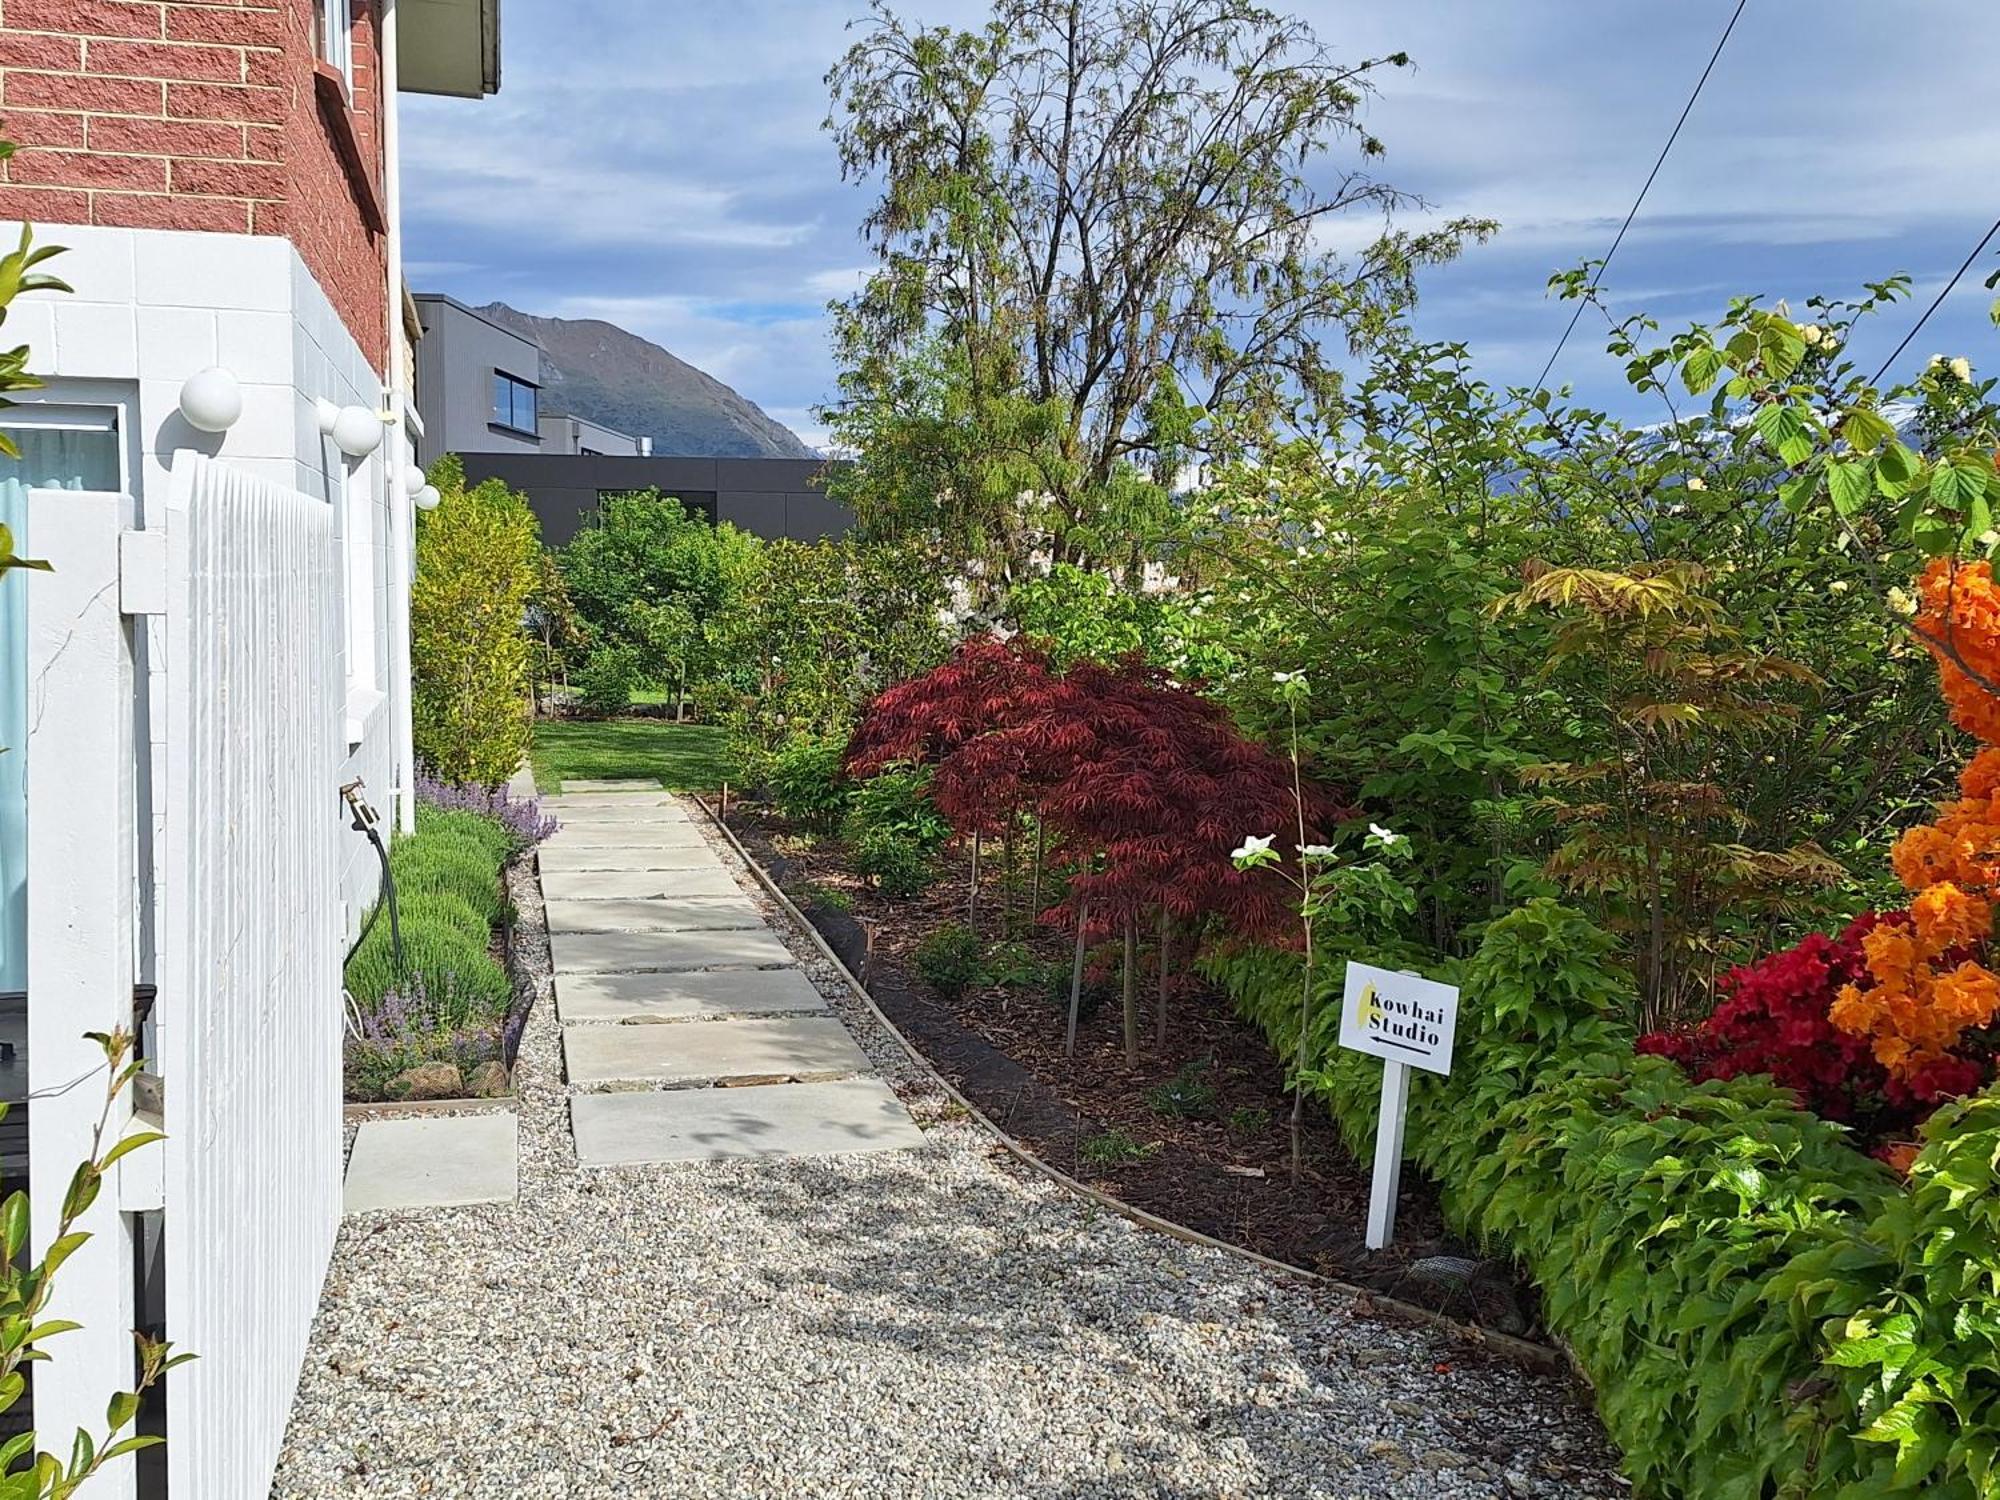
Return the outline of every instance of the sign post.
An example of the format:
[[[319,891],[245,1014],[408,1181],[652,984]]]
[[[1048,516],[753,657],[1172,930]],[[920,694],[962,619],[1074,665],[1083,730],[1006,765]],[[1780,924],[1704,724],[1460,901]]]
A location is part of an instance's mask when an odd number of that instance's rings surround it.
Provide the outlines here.
[[[1365,1243],[1372,1252],[1387,1248],[1393,1237],[1402,1160],[1410,1074],[1413,1067],[1443,1075],[1450,1073],[1460,991],[1412,974],[1352,962],[1347,967],[1341,1019],[1341,1047],[1384,1059],[1384,1071],[1370,1202]]]

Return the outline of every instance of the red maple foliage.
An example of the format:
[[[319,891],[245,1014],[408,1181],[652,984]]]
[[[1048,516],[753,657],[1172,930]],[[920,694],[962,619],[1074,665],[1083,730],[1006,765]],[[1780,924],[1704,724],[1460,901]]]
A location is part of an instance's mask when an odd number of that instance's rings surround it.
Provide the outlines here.
[[[1842,987],[1868,975],[1862,940],[1879,925],[1908,923],[1908,913],[1868,913],[1857,918],[1835,938],[1813,933],[1796,946],[1727,972],[1716,984],[1724,999],[1707,1021],[1689,1031],[1652,1033],[1637,1043],[1638,1052],[1673,1058],[1697,1081],[1765,1073],[1797,1094],[1802,1105],[1820,1116],[1852,1124],[1866,1136],[1884,1138],[1908,1133],[1945,1099],[1975,1090],[1993,1075],[1991,1057],[1954,1057],[1932,1065],[1906,1081],[1892,1078],[1875,1059],[1869,1039],[1839,1030],[1827,1016]]]
[[[1282,849],[1295,841],[1298,818],[1290,761],[1243,737],[1224,709],[1134,658],[1112,666],[1086,661],[1057,676],[1042,653],[1025,645],[967,641],[946,665],[887,692],[873,704],[849,747],[849,772],[862,776],[896,763],[931,763],[935,804],[960,833],[994,834],[1023,812],[1034,812],[1054,838],[1050,856],[1075,870],[1066,898],[1041,915],[1068,924],[1087,903],[1091,932],[1104,934],[1161,909],[1182,920],[1218,911],[1244,934],[1285,941],[1294,922],[1290,888],[1275,870],[1238,871],[1229,855],[1248,833],[1277,835]],[[1303,786],[1309,840],[1349,812],[1344,805],[1310,781]]]

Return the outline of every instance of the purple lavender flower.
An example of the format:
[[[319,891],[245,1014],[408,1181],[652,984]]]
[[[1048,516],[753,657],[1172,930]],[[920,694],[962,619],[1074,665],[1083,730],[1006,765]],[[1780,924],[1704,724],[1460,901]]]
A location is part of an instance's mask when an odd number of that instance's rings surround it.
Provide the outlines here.
[[[543,814],[538,799],[514,800],[504,785],[489,788],[478,784],[454,784],[438,777],[426,766],[420,763],[417,768],[416,790],[419,801],[443,810],[473,812],[495,820],[507,829],[521,849],[532,847],[550,838],[560,826],[555,817]]]

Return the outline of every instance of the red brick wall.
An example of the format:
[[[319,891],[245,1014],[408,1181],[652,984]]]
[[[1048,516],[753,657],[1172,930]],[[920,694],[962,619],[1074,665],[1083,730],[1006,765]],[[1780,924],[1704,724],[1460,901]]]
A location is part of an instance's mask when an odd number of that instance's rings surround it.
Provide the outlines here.
[[[267,234],[289,237],[363,349],[380,368],[385,353],[385,245],[370,223],[378,214],[381,171],[375,0],[350,0],[355,14],[352,100],[343,114],[358,172],[342,149],[341,124],[321,107],[310,0],[0,0],[0,132],[21,148],[0,170],[0,219]]]

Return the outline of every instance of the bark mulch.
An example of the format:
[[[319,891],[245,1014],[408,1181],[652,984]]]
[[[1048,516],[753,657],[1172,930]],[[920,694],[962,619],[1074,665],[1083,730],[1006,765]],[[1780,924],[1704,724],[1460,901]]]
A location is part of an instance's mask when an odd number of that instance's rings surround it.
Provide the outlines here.
[[[1073,934],[1029,923],[1025,870],[1003,921],[995,859],[983,877],[977,928],[989,941],[1022,944],[1029,964],[1064,975],[1061,995],[1044,983],[983,985],[949,1000],[918,975],[913,954],[929,933],[967,918],[969,860],[962,851],[947,857],[931,890],[908,901],[884,897],[850,869],[836,840],[801,837],[754,802],[731,807],[729,826],[865,984],[884,1013],[967,1098],[1047,1163],[1131,1205],[1274,1259],[1513,1334],[1538,1333],[1534,1293],[1502,1264],[1486,1262],[1446,1230],[1434,1186],[1411,1166],[1404,1170],[1395,1245],[1378,1255],[1362,1244],[1371,1173],[1346,1150],[1325,1114],[1308,1106],[1301,1181],[1293,1184],[1285,1069],[1261,1034],[1235,1014],[1223,996],[1190,974],[1172,981],[1165,1046],[1156,1045],[1155,977],[1142,933],[1142,1056],[1136,1068],[1125,1062],[1115,943],[1093,951],[1089,961],[1103,999],[1080,1024],[1076,1057],[1062,1055]],[[1478,1263],[1471,1279],[1417,1264],[1441,1255]],[[1184,939],[1172,962],[1176,969],[1188,958]]]

